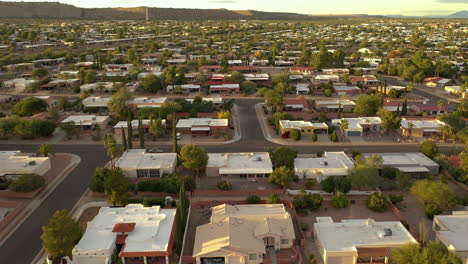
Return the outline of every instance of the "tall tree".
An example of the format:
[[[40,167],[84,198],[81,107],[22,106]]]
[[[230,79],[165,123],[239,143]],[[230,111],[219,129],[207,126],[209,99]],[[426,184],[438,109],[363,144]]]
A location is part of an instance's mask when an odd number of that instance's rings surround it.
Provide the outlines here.
[[[126,102],[132,99],[132,95],[129,92],[125,87],[121,87],[111,98],[111,99],[108,104],[108,108],[113,112],[117,113],[118,117],[122,119],[128,112],[128,108],[126,104]]]
[[[340,125],[340,129],[342,132],[342,140],[343,142],[346,134],[346,132],[347,128],[348,130],[349,125],[348,121],[344,119],[342,121],[341,119]]]
[[[437,101],[438,111],[439,116],[441,113],[441,111],[444,105],[445,105],[445,101],[441,99]]]
[[[201,169],[205,168],[208,162],[208,155],[205,149],[195,145],[184,145],[181,150],[180,153],[180,157],[182,161],[182,165],[187,168],[198,171],[197,172],[197,176]]]
[[[53,258],[54,263],[58,263],[62,257],[67,256],[71,256],[72,249],[82,236],[82,230],[80,226],[76,220],[71,217],[68,210],[59,210],[54,213],[52,218],[48,221],[46,225],[41,228],[43,232],[41,236],[42,244],[48,255]]]
[[[132,121],[130,115],[127,118],[127,125],[128,137],[128,141],[127,145],[128,149],[133,149],[133,130]]]
[[[403,102],[402,106],[401,113],[400,115],[402,116],[406,116],[407,114],[407,100],[406,98]]]
[[[153,140],[154,140],[161,136],[165,135],[166,129],[161,119],[157,119],[155,120],[151,119],[150,124],[149,133],[153,136]]]
[[[461,264],[460,259],[452,252],[448,251],[446,247],[436,241],[430,241],[424,246],[417,243],[410,243],[400,248],[391,251],[391,255],[392,261],[396,264]]]
[[[140,146],[140,149],[145,149],[144,134],[143,126],[141,117],[139,117],[138,122],[138,130]]]
[[[104,137],[104,147],[106,148],[108,156],[111,158],[111,166],[113,170],[115,169],[115,165],[114,162],[115,158],[119,155],[119,151],[118,150],[116,141],[113,135],[111,134],[106,134]]]
[[[177,153],[179,152],[178,145],[177,133],[176,124],[177,121],[175,113],[173,114],[172,127],[172,138],[173,142],[172,147],[172,151],[173,153]]]
[[[183,238],[185,230],[187,220],[189,204],[190,203],[185,191],[185,186],[184,182],[181,186],[179,193],[179,200],[177,206],[177,212],[176,217],[177,217],[176,221],[177,221],[176,234],[175,243],[176,251],[180,256],[182,250]]]
[[[122,149],[124,153],[127,149],[127,144],[126,135],[125,135],[126,133],[124,127],[121,127],[121,132],[122,140],[121,138],[122,144]]]
[[[130,191],[131,185],[129,179],[125,176],[120,168],[115,168],[111,173],[104,181],[104,191],[107,196],[107,202],[115,206],[118,205],[126,205],[128,198],[128,192]]]

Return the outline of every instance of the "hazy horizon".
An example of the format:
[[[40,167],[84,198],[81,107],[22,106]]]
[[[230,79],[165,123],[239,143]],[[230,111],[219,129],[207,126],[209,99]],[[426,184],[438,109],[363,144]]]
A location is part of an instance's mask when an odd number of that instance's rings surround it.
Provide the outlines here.
[[[183,0],[163,0],[158,2],[143,0],[103,0],[99,1],[83,0],[62,0],[60,1],[46,1],[49,2],[59,2],[85,8],[120,7],[135,7],[142,6],[168,8],[190,8],[209,9],[224,8],[232,10],[244,10],[248,9],[252,10],[276,12],[290,12],[294,13],[323,15],[332,14],[358,14],[381,15],[399,15],[414,16],[437,15],[447,15],[468,9],[468,0],[395,0],[390,2],[382,0],[331,0],[327,1],[327,5],[323,7],[323,2],[318,0],[289,0],[286,5],[282,2],[272,2],[268,0],[259,0],[255,1],[241,0],[201,0],[197,1]],[[46,2],[39,0],[33,0],[25,1],[11,0],[6,2]]]

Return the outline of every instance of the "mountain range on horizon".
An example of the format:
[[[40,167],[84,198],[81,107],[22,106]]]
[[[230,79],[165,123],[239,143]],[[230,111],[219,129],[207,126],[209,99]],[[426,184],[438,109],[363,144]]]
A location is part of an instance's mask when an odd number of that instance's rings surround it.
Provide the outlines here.
[[[73,5],[56,2],[16,2],[0,1],[0,18],[34,18],[77,19],[100,20],[142,20],[146,19],[146,7],[117,8],[81,8]],[[150,20],[243,20],[314,20],[336,18],[369,17],[385,17],[385,16],[376,16],[364,14],[339,14],[319,15],[278,12],[270,12],[249,10],[207,9],[160,8],[155,7],[148,7],[148,15]],[[459,19],[468,18],[468,11],[460,11],[447,16],[422,16],[429,18],[452,18]],[[411,16],[394,15],[389,17],[409,17]]]

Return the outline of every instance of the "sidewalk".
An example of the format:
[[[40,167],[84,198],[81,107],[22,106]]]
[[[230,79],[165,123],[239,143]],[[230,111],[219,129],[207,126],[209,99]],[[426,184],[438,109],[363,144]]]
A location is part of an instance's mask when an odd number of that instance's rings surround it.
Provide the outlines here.
[[[9,224],[0,233],[1,240],[0,241],[0,246],[19,228],[22,224],[42,203],[69,174],[82,160],[77,155],[65,153],[67,154],[57,154],[60,155],[71,155],[71,160],[67,167],[64,168],[57,177],[54,178],[44,189],[39,195],[30,202],[27,205]]]

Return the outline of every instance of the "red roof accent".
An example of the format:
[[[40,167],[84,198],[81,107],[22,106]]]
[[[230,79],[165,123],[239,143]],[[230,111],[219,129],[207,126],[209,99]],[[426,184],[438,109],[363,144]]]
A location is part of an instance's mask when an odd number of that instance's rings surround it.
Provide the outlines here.
[[[132,232],[134,229],[136,225],[136,223],[116,223],[114,227],[112,231],[112,232],[121,233],[125,233]]]
[[[126,239],[128,235],[117,235],[116,241],[115,244],[125,244]]]
[[[396,106],[394,107],[398,106],[402,107],[403,103],[404,102],[384,102],[384,105],[382,106]]]
[[[432,104],[419,104],[415,106],[420,110],[418,111],[439,111],[439,106]],[[441,111],[448,111],[449,109],[449,104],[444,104],[441,109]]]

